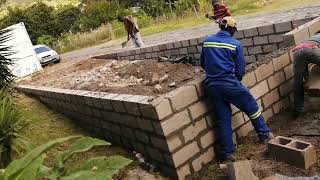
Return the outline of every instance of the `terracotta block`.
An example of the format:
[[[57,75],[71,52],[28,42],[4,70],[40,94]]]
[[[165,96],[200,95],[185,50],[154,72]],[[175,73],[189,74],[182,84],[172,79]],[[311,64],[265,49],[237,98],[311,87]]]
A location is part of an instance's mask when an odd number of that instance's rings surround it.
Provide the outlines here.
[[[315,147],[311,144],[307,142],[296,140],[294,139],[281,136],[279,136],[271,140],[268,144],[268,151],[271,157],[272,157],[276,160],[285,162],[289,164],[300,168],[307,169],[317,162],[317,159]]]
[[[290,65],[284,68],[285,75],[286,79],[287,80],[291,79],[294,75],[293,68],[293,64],[290,64]]]
[[[126,94],[122,94],[118,96],[117,96],[113,98],[112,98],[111,102],[114,110],[117,112],[126,112],[126,110],[123,102],[124,100],[129,98],[133,96],[132,95]]]
[[[280,87],[280,94],[282,97],[287,96],[291,91],[292,93],[294,86],[293,88],[294,84],[294,80],[292,79],[282,85]]]
[[[189,164],[186,164],[186,165],[177,169],[178,179],[180,180],[184,180],[187,178],[185,177],[191,174],[191,172]]]
[[[232,116],[232,129],[234,130],[241,126],[245,122],[244,119],[242,112],[240,112],[236,113],[236,114]]]
[[[236,131],[237,137],[244,137],[248,135],[249,133],[250,132],[254,130],[253,126],[252,126],[251,122],[247,122],[247,123],[243,125]]]
[[[273,110],[274,114],[277,114],[281,111],[287,109],[290,105],[290,103],[289,98],[285,98],[281,100],[273,105]]]

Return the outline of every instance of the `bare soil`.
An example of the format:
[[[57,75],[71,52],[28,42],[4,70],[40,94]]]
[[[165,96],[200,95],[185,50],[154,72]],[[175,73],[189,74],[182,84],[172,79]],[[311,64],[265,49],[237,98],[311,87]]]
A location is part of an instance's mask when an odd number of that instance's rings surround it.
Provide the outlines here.
[[[59,71],[52,70],[53,67],[49,67],[42,72],[32,76],[19,82],[19,84],[24,84],[38,86],[54,87],[59,88],[96,91],[125,94],[129,94],[148,95],[155,96],[159,94],[163,94],[171,91],[196,78],[200,78],[203,73],[200,67],[195,67],[190,64],[163,62],[158,62],[154,60],[138,61],[127,61],[103,60],[87,59],[65,67],[65,69],[61,64],[59,67]],[[171,86],[173,82],[175,85]]]

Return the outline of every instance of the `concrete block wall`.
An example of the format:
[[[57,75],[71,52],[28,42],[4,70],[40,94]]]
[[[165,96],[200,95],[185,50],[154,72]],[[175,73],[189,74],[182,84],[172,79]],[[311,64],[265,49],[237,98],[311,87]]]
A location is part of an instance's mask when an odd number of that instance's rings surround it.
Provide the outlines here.
[[[242,44],[244,48],[244,54],[248,63],[252,63],[263,58],[263,55],[270,53],[282,47],[288,46],[284,42],[283,35],[291,30],[295,27],[299,26],[313,19],[314,18],[307,18],[303,19],[279,23],[247,29],[240,30],[235,34],[235,38],[237,38]],[[161,56],[169,56],[173,58],[179,57],[187,55],[199,61],[200,57],[200,53],[202,49],[201,43],[202,43],[205,37],[200,37],[176,42],[153,46],[126,51],[96,56],[93,58],[102,59],[136,60],[147,59],[155,59]]]
[[[18,89],[38,99],[53,109],[75,119],[76,123],[102,138],[130,149],[134,149],[140,152],[160,168],[163,173],[174,179],[184,179],[189,175],[199,170],[215,158],[213,146],[216,139],[214,134],[215,130],[214,116],[211,110],[212,103],[205,95],[201,79],[191,82],[171,92],[156,98],[147,96],[95,92],[76,90],[60,89],[44,87],[18,86]],[[251,92],[257,100],[266,121],[290,106],[292,101],[293,79],[293,63],[292,52],[290,51],[260,66],[253,71],[246,74],[242,82]],[[246,136],[253,128],[249,121],[249,118],[238,109],[232,105],[232,125],[234,132],[234,136],[238,138]],[[312,23],[304,28],[319,30],[318,23]],[[308,33],[304,38],[310,37]]]
[[[42,102],[51,108],[72,118],[81,126],[98,136],[112,142],[123,146],[129,149],[134,149],[140,152],[158,166],[162,169],[160,170],[174,179],[185,179],[186,176],[198,171],[215,158],[213,146],[215,140],[214,127],[214,115],[211,110],[212,104],[205,94],[202,85],[202,80],[200,79],[191,82],[171,92],[156,98],[146,96],[123,94],[119,94],[62,89],[43,87],[19,86],[18,89],[28,94],[37,98]],[[243,82],[250,90],[257,100],[263,112],[264,117],[268,120],[290,105],[290,94],[292,90],[292,63],[290,59],[289,52],[259,67],[254,71],[247,74],[244,78]],[[233,107],[232,125],[235,137],[244,137],[253,129],[246,115],[239,111],[237,108]]]

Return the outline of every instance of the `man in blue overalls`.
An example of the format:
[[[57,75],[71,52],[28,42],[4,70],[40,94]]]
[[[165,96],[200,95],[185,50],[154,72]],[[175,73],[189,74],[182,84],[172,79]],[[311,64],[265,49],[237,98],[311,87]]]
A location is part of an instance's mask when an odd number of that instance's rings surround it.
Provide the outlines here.
[[[242,47],[239,41],[232,37],[237,30],[236,25],[236,20],[231,17],[226,17],[222,19],[220,26],[220,31],[215,35],[211,35],[206,38],[203,43],[203,47],[201,55],[201,67],[205,70],[206,74],[205,85],[207,93],[212,101],[214,112],[216,116],[217,135],[217,139],[220,144],[219,151],[221,160],[232,160],[232,155],[235,150],[235,146],[233,142],[233,132],[231,122],[232,113],[230,104],[234,105],[242,111],[249,117],[254,128],[257,133],[261,143],[267,143],[271,138],[270,130],[267,126],[258,105],[256,101],[247,88],[242,85],[241,81],[245,73],[245,61]]]

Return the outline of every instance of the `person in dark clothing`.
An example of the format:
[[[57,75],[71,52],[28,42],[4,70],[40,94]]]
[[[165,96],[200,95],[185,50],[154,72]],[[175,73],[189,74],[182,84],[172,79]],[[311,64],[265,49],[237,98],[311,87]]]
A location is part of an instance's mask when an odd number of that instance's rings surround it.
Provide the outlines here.
[[[140,36],[138,25],[135,18],[131,16],[126,16],[128,17],[118,17],[118,21],[123,23],[128,34],[127,37],[127,41],[122,44],[123,48],[130,39],[131,38],[135,46],[139,48],[142,47],[144,47],[144,44],[141,38],[141,34]]]
[[[293,49],[294,67],[294,116],[299,116],[299,114],[305,112],[304,105],[304,84],[307,84],[309,79],[309,75],[308,66],[312,64],[320,65],[320,31],[313,36],[307,39],[302,43],[298,45]]]
[[[224,17],[231,16],[231,14],[227,6],[223,4],[219,4],[218,1],[219,0],[212,0],[213,12],[213,16],[211,16],[208,14],[206,14],[206,17],[212,20],[215,20],[216,23],[220,23],[221,21]]]
[[[242,85],[241,81],[245,73],[245,67],[246,63],[244,58],[243,49],[239,41],[232,37],[237,30],[236,25],[236,21],[231,17],[224,17],[220,24],[220,31],[215,35],[211,35],[206,38],[203,43],[203,47],[200,58],[201,67],[206,71],[206,77],[204,82],[206,91],[208,94],[210,99],[213,104],[213,109],[216,116],[217,135],[217,139],[220,143],[219,155],[222,161],[228,160],[233,157],[232,154],[234,153],[235,149],[232,136],[233,132],[231,122],[231,118],[232,114],[230,104],[234,105],[246,114],[249,118],[258,136],[261,143],[266,143],[273,137],[269,129],[266,124],[261,111],[256,101],[247,88]]]

